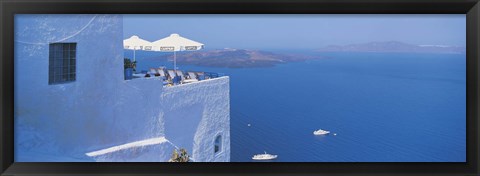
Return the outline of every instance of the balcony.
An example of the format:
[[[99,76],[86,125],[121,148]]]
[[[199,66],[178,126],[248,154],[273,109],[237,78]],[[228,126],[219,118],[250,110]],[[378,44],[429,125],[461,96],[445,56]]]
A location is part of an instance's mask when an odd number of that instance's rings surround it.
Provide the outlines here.
[[[176,70],[168,69],[165,67],[161,67],[159,68],[151,68],[150,71],[144,71],[141,73],[134,73],[132,79],[150,79],[155,78],[163,81],[163,85],[167,87],[197,82],[212,79],[222,77],[226,75],[222,73],[208,72],[198,71],[194,71]]]

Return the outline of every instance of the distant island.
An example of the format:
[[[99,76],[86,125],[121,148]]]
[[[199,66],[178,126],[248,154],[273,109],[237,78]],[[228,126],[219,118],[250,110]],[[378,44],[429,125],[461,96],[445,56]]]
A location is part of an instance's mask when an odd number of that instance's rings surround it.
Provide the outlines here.
[[[187,52],[183,52],[177,53],[177,63],[183,64],[212,67],[242,68],[266,67],[270,67],[274,66],[278,64],[290,62],[299,62],[304,61],[310,59],[316,59],[320,57],[307,56],[303,55],[285,54],[281,54],[265,51],[256,50],[238,49],[234,49],[226,48],[224,49],[211,50],[203,51]],[[173,56],[171,55],[157,57],[151,59],[164,59],[173,60]]]
[[[373,42],[360,44],[340,45],[332,45],[314,50],[320,54],[309,55],[303,54],[283,54],[260,50],[237,49],[227,48],[223,49],[205,50],[190,52],[177,52],[177,63],[180,64],[212,67],[229,68],[248,68],[271,67],[284,63],[295,62],[302,62],[307,60],[328,58],[325,56],[321,56],[321,52],[373,52],[396,53],[437,53],[441,54],[454,53],[464,54],[466,51],[465,47],[438,45],[416,45],[395,41],[390,41],[386,42]],[[166,60],[173,61],[173,54],[166,54],[158,56],[155,52],[155,56],[146,58],[152,60]]]
[[[360,44],[340,45],[330,45],[326,47],[315,50],[321,52],[386,52],[407,53],[456,53],[461,54],[467,52],[465,47],[442,45],[416,45],[395,41],[388,41],[386,42],[373,42]]]

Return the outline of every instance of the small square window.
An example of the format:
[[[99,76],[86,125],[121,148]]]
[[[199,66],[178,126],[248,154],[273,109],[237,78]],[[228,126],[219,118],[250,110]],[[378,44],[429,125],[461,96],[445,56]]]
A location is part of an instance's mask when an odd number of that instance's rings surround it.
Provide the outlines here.
[[[49,46],[49,84],[55,84],[75,81],[76,77],[76,43],[51,43]]]

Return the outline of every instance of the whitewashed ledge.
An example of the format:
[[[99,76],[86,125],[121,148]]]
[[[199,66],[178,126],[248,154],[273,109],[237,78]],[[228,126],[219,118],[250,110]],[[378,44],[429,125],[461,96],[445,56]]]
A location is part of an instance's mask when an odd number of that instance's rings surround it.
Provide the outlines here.
[[[164,137],[159,137],[124,144],[96,151],[86,153],[86,155],[92,158],[98,162],[148,162],[163,162],[168,161],[173,150],[178,148],[174,145]]]

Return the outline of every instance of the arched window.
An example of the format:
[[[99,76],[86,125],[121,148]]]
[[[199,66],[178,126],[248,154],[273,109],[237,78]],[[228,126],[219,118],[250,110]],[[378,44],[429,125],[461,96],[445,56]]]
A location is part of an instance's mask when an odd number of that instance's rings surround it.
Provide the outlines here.
[[[216,136],[215,141],[214,152],[217,153],[221,151],[222,145],[222,139],[221,135],[217,135],[219,136]]]

